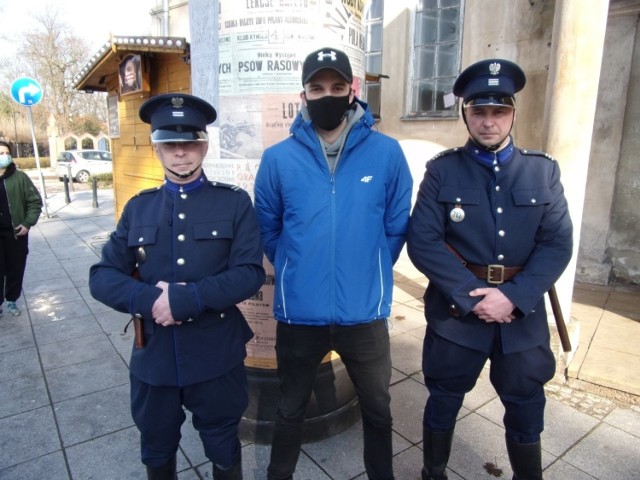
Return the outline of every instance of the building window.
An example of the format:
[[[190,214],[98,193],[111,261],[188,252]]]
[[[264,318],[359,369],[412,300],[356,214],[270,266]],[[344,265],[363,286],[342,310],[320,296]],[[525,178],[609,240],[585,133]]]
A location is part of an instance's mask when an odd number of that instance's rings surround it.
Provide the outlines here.
[[[415,18],[413,37],[411,83],[409,91],[410,97],[408,103],[408,117],[452,117],[457,115],[457,104],[452,94],[453,84],[459,72],[462,29],[462,0],[418,0]]]
[[[365,81],[364,98],[369,105],[370,110],[375,118],[380,118],[381,90],[381,84],[380,80],[382,73],[382,44],[384,0],[373,0],[367,4],[367,8],[365,14],[365,36],[366,40],[365,61],[365,66],[366,74]]]

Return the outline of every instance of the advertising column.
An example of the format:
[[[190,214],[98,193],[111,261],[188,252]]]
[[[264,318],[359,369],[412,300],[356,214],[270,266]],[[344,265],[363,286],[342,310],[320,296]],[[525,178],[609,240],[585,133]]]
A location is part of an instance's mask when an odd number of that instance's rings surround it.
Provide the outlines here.
[[[253,194],[254,180],[263,150],[287,137],[290,127],[300,108],[301,78],[303,61],[310,52],[324,46],[342,49],[350,58],[354,76],[354,89],[358,96],[364,83],[364,32],[363,21],[364,1],[344,0],[220,0],[219,5],[219,98],[220,158],[208,166],[208,176],[217,180],[237,185]],[[256,336],[247,346],[248,356],[246,362],[250,377],[251,401],[243,423],[244,436],[259,441],[267,441],[275,414],[277,391],[276,363],[274,346],[276,321],[271,317],[275,281],[273,268],[265,258],[267,280],[260,292],[240,306]],[[348,427],[359,415],[353,387],[339,358],[335,354],[327,356],[320,369],[313,397],[307,412],[306,440],[318,439]]]

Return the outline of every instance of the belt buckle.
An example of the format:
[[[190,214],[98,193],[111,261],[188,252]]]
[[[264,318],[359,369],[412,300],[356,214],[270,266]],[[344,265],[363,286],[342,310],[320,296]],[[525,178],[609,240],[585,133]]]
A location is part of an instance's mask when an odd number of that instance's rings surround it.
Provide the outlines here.
[[[497,264],[487,265],[487,280],[486,278],[487,283],[499,285],[504,283],[504,278],[505,266]],[[493,280],[494,273],[499,273],[499,280]]]

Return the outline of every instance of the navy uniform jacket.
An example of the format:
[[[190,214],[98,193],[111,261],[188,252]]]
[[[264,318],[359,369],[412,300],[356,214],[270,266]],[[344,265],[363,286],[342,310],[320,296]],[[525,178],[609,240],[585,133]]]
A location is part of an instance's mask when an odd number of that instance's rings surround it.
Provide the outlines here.
[[[114,232],[104,247],[100,262],[91,267],[89,285],[93,297],[120,312],[126,312],[143,318],[146,344],[144,349],[133,349],[130,365],[131,373],[144,382],[158,386],[186,386],[220,376],[239,364],[246,356],[245,344],[253,335],[241,312],[235,305],[256,293],[264,282],[263,256],[258,223],[249,195],[236,187],[208,182],[203,174],[198,180],[182,187],[167,181],[164,186],[142,192],[128,202]],[[159,281],[169,282],[169,302],[174,319],[184,323],[166,328],[153,322],[151,309],[162,290],[154,285]],[[138,264],[140,281],[130,276]]]
[[[543,153],[518,149],[512,144],[497,154],[479,150],[471,140],[465,147],[448,150],[429,161],[411,216],[407,242],[409,256],[416,267],[428,277],[429,283],[425,296],[425,313],[429,327],[448,340],[469,348],[489,352],[493,343],[496,325],[499,325],[504,353],[518,352],[540,345],[550,339],[543,296],[563,272],[572,255],[572,225],[562,187],[558,163]],[[447,243],[469,264],[485,266],[492,264],[525,268],[511,280],[497,286],[516,306],[516,318],[509,324],[487,324],[470,311],[483,297],[470,297],[469,292],[476,288],[494,286],[474,276],[448,248]],[[451,220],[451,211],[458,205],[464,212],[464,220],[457,222]],[[459,318],[449,314],[452,305],[460,312]]]

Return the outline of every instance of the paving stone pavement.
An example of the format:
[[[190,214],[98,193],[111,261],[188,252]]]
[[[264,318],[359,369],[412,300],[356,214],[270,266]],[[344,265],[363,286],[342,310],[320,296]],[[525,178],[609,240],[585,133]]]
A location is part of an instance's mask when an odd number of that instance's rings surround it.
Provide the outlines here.
[[[3,316],[0,320],[0,480],[45,478],[50,480],[121,479],[143,479],[146,473],[139,461],[139,437],[129,413],[127,366],[132,342],[132,332],[122,332],[128,316],[112,311],[90,297],[87,284],[88,267],[97,260],[100,247],[114,226],[114,206],[112,190],[98,190],[99,207],[92,207],[91,190],[75,190],[68,206],[61,192],[52,192],[47,200],[50,218],[44,218],[31,230],[31,247],[23,294],[19,302],[24,311],[20,317]],[[544,474],[547,480],[640,479],[640,404],[635,396],[600,395],[557,380],[547,385],[546,427],[542,437]],[[396,266],[397,279],[390,328],[393,368],[391,391],[394,422],[394,467],[397,480],[419,480],[422,461],[422,412],[427,395],[420,372],[422,340],[425,330],[421,297],[425,284],[404,255]],[[450,480],[510,478],[512,474],[504,445],[503,408],[492,387],[485,368],[475,388],[467,396],[460,412],[448,471]],[[361,421],[357,422],[330,438],[303,445],[295,480],[365,480],[362,458]],[[189,418],[185,423],[178,459],[179,480],[212,479],[211,465],[206,458]],[[265,480],[269,446],[243,441],[244,479]]]

